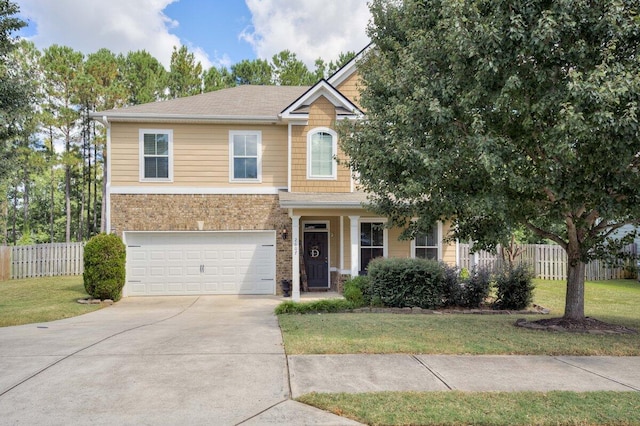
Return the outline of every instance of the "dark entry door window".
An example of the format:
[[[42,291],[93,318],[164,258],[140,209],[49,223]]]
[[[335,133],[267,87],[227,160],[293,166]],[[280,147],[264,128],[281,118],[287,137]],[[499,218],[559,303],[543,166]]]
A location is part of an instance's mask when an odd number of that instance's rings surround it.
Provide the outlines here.
[[[361,223],[360,228],[361,241],[360,242],[360,273],[365,272],[369,263],[372,259],[384,256],[384,232],[383,223],[379,222],[367,222],[365,223]]]
[[[304,258],[307,277],[307,285],[311,288],[329,288],[328,241],[328,233],[324,232],[304,232]]]

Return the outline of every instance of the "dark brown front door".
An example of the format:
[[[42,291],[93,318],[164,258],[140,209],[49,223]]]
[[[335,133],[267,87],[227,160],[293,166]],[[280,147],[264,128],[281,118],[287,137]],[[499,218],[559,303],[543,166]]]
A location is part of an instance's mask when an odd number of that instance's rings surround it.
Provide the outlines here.
[[[307,277],[308,288],[329,288],[329,282],[328,246],[328,233],[324,232],[304,232],[304,259]]]

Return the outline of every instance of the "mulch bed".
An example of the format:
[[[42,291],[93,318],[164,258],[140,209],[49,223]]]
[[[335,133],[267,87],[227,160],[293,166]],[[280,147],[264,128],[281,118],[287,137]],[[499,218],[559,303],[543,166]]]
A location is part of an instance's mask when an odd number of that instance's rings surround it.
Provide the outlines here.
[[[638,334],[637,330],[620,325],[606,323],[590,317],[586,317],[582,320],[573,320],[562,318],[549,318],[533,321],[528,321],[522,318],[517,320],[515,326],[536,330],[560,332],[582,333],[593,334]]]

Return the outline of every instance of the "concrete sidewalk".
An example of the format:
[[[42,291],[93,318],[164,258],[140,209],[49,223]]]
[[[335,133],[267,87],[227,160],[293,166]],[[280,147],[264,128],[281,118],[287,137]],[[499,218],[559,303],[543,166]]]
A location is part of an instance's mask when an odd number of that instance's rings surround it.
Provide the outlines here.
[[[640,357],[501,356],[394,355],[304,355],[288,357],[291,388],[293,398],[312,392],[325,393],[353,393],[391,391],[502,391],[506,392],[563,390],[580,392],[595,391],[640,391]]]

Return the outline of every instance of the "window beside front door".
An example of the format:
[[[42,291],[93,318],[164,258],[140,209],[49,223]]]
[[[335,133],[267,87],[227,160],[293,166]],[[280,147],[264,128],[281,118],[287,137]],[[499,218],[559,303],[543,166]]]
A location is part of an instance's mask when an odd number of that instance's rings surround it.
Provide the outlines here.
[[[261,179],[261,132],[233,131],[230,134],[230,181],[235,182],[259,182]]]
[[[438,260],[438,225],[434,224],[427,232],[418,233],[414,241],[414,257],[418,258]]]
[[[171,130],[153,130],[141,129],[139,134],[140,144],[140,181],[171,181],[173,177],[172,174],[172,152],[173,134]]]
[[[310,179],[336,179],[336,172],[337,168],[335,159],[337,148],[337,135],[335,131],[327,128],[318,128],[309,132],[307,142],[308,146],[307,151],[308,162],[307,169],[307,177]]]
[[[364,222],[360,224],[360,235],[361,239],[360,244],[360,271],[362,272],[366,271],[369,262],[373,259],[384,256],[384,226],[382,222]]]

